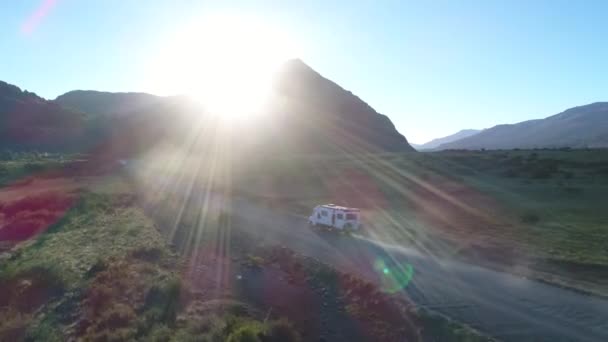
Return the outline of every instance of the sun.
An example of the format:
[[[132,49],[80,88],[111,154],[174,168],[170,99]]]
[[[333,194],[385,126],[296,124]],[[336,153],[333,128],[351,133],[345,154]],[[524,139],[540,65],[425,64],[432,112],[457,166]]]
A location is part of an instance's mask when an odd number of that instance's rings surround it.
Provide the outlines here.
[[[201,102],[210,112],[229,118],[241,118],[253,115],[263,110],[264,105],[271,95],[272,82],[276,71],[285,61],[296,56],[293,41],[285,31],[260,18],[245,15],[229,14],[206,15],[182,27],[170,35],[151,67],[151,73],[156,76],[152,86],[160,93],[184,93]]]

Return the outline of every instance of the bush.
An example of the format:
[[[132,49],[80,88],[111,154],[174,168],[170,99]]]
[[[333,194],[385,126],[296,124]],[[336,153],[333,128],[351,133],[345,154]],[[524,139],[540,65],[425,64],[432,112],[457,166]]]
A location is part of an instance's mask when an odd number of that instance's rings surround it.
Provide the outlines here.
[[[511,168],[510,167],[504,174],[506,177],[511,178],[515,178],[519,176],[519,174],[515,169]]]
[[[571,187],[565,187],[564,189],[565,193],[572,195],[582,194],[584,192],[583,188],[577,187],[573,187],[569,186]]]
[[[540,217],[535,213],[530,211],[521,215],[520,219],[522,223],[532,224],[536,223],[540,221]]]
[[[597,174],[608,176],[608,167],[602,167],[604,168],[600,168],[597,170]]]
[[[558,171],[558,163],[553,160],[542,160],[531,166],[531,175],[533,178],[542,179],[550,178],[554,173]]]
[[[181,281],[176,277],[169,280],[164,284],[160,285],[154,285],[148,292],[145,299],[145,308],[154,312],[157,320],[162,322],[172,324],[175,320],[175,319],[179,305],[179,300],[181,289]]]
[[[245,260],[245,265],[250,267],[257,268],[262,268],[266,262],[265,259],[259,256],[252,255],[248,255],[247,258],[246,262]]]
[[[262,342],[263,332],[263,326],[256,322],[248,322],[239,326],[230,334],[226,340],[228,342]]]
[[[164,253],[162,249],[158,247],[147,246],[143,246],[134,250],[133,250],[131,254],[134,258],[150,262],[156,262],[161,259]],[[133,235],[138,233],[135,229],[129,232],[134,232]]]
[[[16,312],[8,311],[0,312],[0,341],[18,341],[23,339],[25,335],[27,327],[31,321],[31,315],[24,315]]]
[[[262,339],[262,341],[267,342],[297,342],[302,340],[298,332],[296,331],[291,323],[284,319],[273,321],[274,322],[269,323],[267,330]]]
[[[20,270],[14,275],[7,274],[5,279],[0,278],[0,307],[7,306],[22,312],[33,312],[53,298],[58,297],[65,293],[66,285],[57,271],[50,267],[40,266],[37,265],[24,270]]]
[[[164,342],[171,341],[171,338],[174,334],[172,330],[168,327],[165,325],[161,325],[154,327],[154,328],[146,338],[146,340],[154,342]]]
[[[132,322],[136,320],[136,314],[132,307],[125,304],[120,303],[116,303],[103,313],[100,318],[99,326],[111,330],[118,328],[125,328],[130,326]]]
[[[507,163],[513,165],[517,166],[522,164],[523,162],[523,158],[520,156],[514,156],[510,158]]]
[[[45,168],[43,164],[39,163],[28,163],[24,165],[23,168],[26,172],[39,172],[44,170]]]

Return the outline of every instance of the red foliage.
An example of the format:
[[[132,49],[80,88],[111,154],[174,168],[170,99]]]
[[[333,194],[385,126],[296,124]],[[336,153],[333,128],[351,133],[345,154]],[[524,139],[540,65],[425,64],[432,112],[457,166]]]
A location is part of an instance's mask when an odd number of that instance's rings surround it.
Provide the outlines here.
[[[72,195],[56,193],[44,193],[26,197],[7,203],[0,202],[0,241],[23,241],[45,230],[60,219],[72,205],[74,201],[74,197]]]

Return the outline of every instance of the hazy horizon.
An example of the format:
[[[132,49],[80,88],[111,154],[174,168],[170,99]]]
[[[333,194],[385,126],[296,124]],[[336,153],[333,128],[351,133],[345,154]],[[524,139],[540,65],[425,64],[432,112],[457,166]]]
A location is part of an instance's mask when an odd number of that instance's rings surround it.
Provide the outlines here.
[[[381,5],[371,2],[277,2],[265,1],[254,3],[241,1],[219,2],[178,1],[171,4],[159,1],[142,3],[117,1],[89,2],[38,0],[0,5],[0,16],[7,28],[0,37],[0,44],[9,52],[0,57],[1,65],[5,66],[1,79],[50,99],[71,90],[80,89],[145,92],[161,95],[184,92],[183,87],[197,85],[199,78],[172,77],[172,70],[182,62],[174,56],[188,53],[200,34],[216,34],[198,28],[185,44],[173,46],[176,37],[184,38],[178,28],[201,22],[218,13],[235,21],[241,28],[226,39],[234,46],[251,25],[240,21],[244,16],[255,25],[262,23],[264,27],[252,32],[269,32],[268,37],[255,37],[265,50],[276,48],[280,39],[280,49],[257,55],[257,59],[298,57],[320,73],[360,97],[379,112],[389,116],[397,128],[410,142],[419,144],[466,129],[482,129],[496,125],[546,117],[572,107],[605,100],[608,87],[603,80],[608,73],[608,48],[602,41],[608,30],[602,19],[608,4],[601,2],[578,3],[541,1],[531,4],[520,0],[505,4],[472,1],[458,4],[440,1],[424,6],[411,2],[387,1]],[[231,48],[238,52],[247,51],[251,46]],[[204,55],[201,47],[197,47],[194,56]],[[164,64],[155,63],[159,56],[165,58]],[[196,76],[204,75],[208,70],[197,70]],[[227,81],[229,87],[238,74]],[[236,35],[238,41],[229,41]]]

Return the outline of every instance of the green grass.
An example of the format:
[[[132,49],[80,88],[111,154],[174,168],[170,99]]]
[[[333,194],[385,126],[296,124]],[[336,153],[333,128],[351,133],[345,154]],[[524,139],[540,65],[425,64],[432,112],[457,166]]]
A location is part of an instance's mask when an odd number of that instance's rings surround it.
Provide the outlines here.
[[[603,172],[608,163],[608,151],[600,150],[562,151],[540,150],[538,151],[450,152],[437,153],[437,156],[445,160],[444,165],[461,167],[472,165],[473,175],[460,176],[463,182],[490,196],[501,204],[506,215],[511,215],[514,221],[519,217],[517,235],[547,257],[583,263],[608,265],[608,253],[604,247],[608,241],[608,213],[605,209],[605,195],[608,191],[608,175]],[[536,170],[549,162],[553,166],[553,172],[539,178]],[[505,175],[504,170],[513,167],[513,159],[518,160],[515,174]]]
[[[250,172],[250,165],[244,165],[236,175],[234,186],[250,197],[262,200],[271,195],[275,197],[273,204],[306,216],[314,205],[325,202],[358,206],[362,203],[369,206],[379,205],[366,213],[376,227],[369,227],[377,237],[388,242],[410,245],[447,256],[457,253],[463,244],[481,240],[512,249],[525,258],[560,261],[585,265],[608,265],[608,211],[606,207],[606,195],[608,191],[608,150],[560,150],[466,151],[448,151],[429,153],[394,153],[330,157],[297,157],[276,160],[269,158],[250,162],[255,172]],[[372,186],[364,187],[360,180],[348,177],[353,169],[371,178]],[[456,207],[449,209],[448,202],[456,203]],[[370,201],[358,201],[357,197],[371,199]],[[373,192],[380,192],[374,199]]]
[[[109,192],[93,193],[85,191],[79,194],[79,200],[61,220],[36,239],[15,247],[0,269],[0,312],[0,340],[34,340],[62,341],[69,337],[90,340],[120,341],[124,340],[143,341],[227,341],[244,341],[248,337],[258,341],[299,341],[299,334],[285,321],[270,320],[263,322],[256,317],[230,314],[218,318],[211,314],[184,316],[183,298],[184,285],[179,272],[179,258],[167,247],[167,243],[151,219],[139,208],[133,204],[132,196],[122,191],[118,194]],[[204,322],[208,322],[203,331],[195,329]]]
[[[84,194],[77,205],[66,214],[63,218],[36,241],[16,251],[16,256],[12,262],[3,269],[4,273],[15,273],[36,267],[54,269],[70,286],[77,287],[85,280],[85,274],[97,263],[101,260],[116,256],[126,255],[131,251],[146,248],[164,248],[164,241],[154,226],[153,222],[139,209],[132,207],[113,207],[109,196],[90,194]]]
[[[0,186],[3,186],[31,175],[41,174],[47,171],[61,169],[66,161],[73,160],[75,156],[67,155],[29,152],[16,152],[4,151],[0,153]]]
[[[21,310],[22,314],[6,312],[7,308],[0,310],[11,317],[23,317],[26,328],[19,336],[33,340],[44,336],[46,340],[64,340],[64,325],[75,318],[74,314],[82,310],[86,315],[87,297],[95,293],[103,293],[109,296],[104,300],[108,305],[100,308],[98,321],[100,325],[104,320],[129,322],[129,330],[118,329],[114,337],[138,333],[137,326],[148,319],[154,322],[170,322],[175,316],[175,305],[179,292],[171,265],[175,265],[174,257],[152,221],[138,208],[128,204],[128,200],[121,196],[83,192],[77,204],[58,222],[37,239],[21,245],[12,250],[6,263],[0,266],[0,288],[4,282],[9,290],[17,288],[15,284],[29,284],[36,307],[19,309],[19,302],[27,300],[18,298],[8,306],[8,310]],[[148,295],[146,305],[141,307],[143,319],[130,322],[128,314],[139,306],[137,297]],[[86,335],[101,337],[110,334],[111,324],[106,328],[100,328],[92,332],[82,332]],[[11,331],[12,327],[3,322],[0,326],[0,339]],[[130,294],[125,302],[125,291]],[[36,309],[36,315],[29,313]]]
[[[261,199],[277,196],[279,205],[304,214],[316,203],[373,198],[383,205],[368,209],[378,226],[367,228],[388,242],[417,246],[421,250],[439,249],[448,255],[459,253],[458,234],[466,231],[469,242],[477,238],[512,246],[524,246],[519,251],[535,258],[586,265],[608,266],[608,212],[605,208],[605,195],[608,191],[608,151],[595,150],[573,151],[503,151],[416,153],[329,157],[315,157],[257,161],[234,172],[234,193]],[[179,273],[180,260],[168,246],[166,239],[171,239],[178,251],[186,254],[198,247],[229,238],[233,258],[241,254],[241,262],[261,268],[267,267],[268,258],[256,255],[256,240],[232,229],[230,221],[217,212],[209,213],[201,220],[202,199],[184,203],[163,197],[154,213],[144,212],[136,203],[132,188],[124,188],[129,182],[116,175],[93,184],[94,192],[82,191],[76,203],[61,220],[36,239],[11,250],[0,266],[0,286],[26,283],[41,284],[45,294],[36,304],[38,309],[18,308],[14,304],[0,310],[0,337],[65,340],[68,325],[75,326],[77,317],[92,317],[76,335],[85,338],[171,341],[218,340],[257,340],[286,334],[297,340],[297,334],[290,324],[247,314],[191,314],[179,304],[187,290]],[[482,337],[454,322],[419,311],[418,319],[429,340],[484,341]],[[0,181],[17,179],[25,175],[29,161],[9,160],[0,165],[11,170]],[[311,272],[311,278],[331,288],[338,276],[331,268],[321,267]],[[439,204],[455,200],[462,206],[449,210]],[[467,208],[479,211],[492,220],[466,214]],[[180,224],[173,230],[179,209],[184,209]],[[365,176],[357,179],[349,178],[353,169]],[[360,193],[356,191],[368,177],[370,184]],[[379,320],[377,328],[381,331],[386,327]],[[424,213],[435,204],[437,210]],[[363,312],[351,306],[354,312]]]

